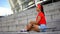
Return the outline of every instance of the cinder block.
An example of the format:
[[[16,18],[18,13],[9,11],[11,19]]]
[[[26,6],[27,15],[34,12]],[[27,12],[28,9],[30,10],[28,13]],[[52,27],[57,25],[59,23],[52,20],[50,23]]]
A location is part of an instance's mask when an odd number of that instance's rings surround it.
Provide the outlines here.
[[[9,22],[5,24],[8,26],[10,26]]]
[[[0,26],[0,33],[2,29]]]
[[[24,17],[18,16],[17,20],[18,18],[18,20],[22,19],[20,20],[24,19],[27,19],[27,16],[22,16]]]
[[[42,6],[44,7],[44,11],[46,11],[54,9],[54,8],[53,4],[49,4]]]
[[[58,28],[60,28],[60,20],[59,22],[58,20],[54,22],[54,25]]]
[[[34,14],[33,13],[32,9],[30,9],[23,12],[28,15]]]
[[[30,21],[36,21],[36,19],[34,18],[29,18],[28,20],[28,24]]]
[[[7,26],[9,26],[13,25],[10,21],[9,23],[8,21]]]
[[[47,22],[47,27],[52,28],[56,27],[55,22]]]
[[[46,11],[45,14],[46,15],[52,15],[60,13],[57,9],[51,9],[53,10]]]
[[[1,26],[2,26],[1,22],[0,25]]]
[[[25,28],[26,24],[25,26],[23,25],[19,25],[16,27],[17,31],[19,31]]]
[[[29,14],[28,19],[31,18],[33,18],[37,16],[31,15],[30,16]]]
[[[37,12],[32,14],[34,15],[32,16],[37,16]]]
[[[2,26],[6,26],[6,23],[2,23],[1,27]]]
[[[3,31],[5,32],[9,30],[8,29],[7,27],[3,27]]]
[[[4,33],[4,29],[5,30],[3,26],[2,25],[2,30]]]
[[[15,20],[23,20],[28,18],[26,17],[20,17]]]
[[[9,26],[9,31],[16,31],[16,26]]]
[[[25,28],[26,24],[18,24],[17,27],[19,27],[21,29]]]
[[[51,22],[52,21],[51,16],[45,16],[45,18],[47,22]]]
[[[20,31],[20,26],[17,26],[16,29],[16,31]]]
[[[53,15],[53,20],[59,20],[60,18],[60,14],[55,14],[57,15]]]
[[[25,24],[27,24],[27,20],[22,20],[22,22],[21,20],[19,24],[23,25],[22,24],[24,25]]]

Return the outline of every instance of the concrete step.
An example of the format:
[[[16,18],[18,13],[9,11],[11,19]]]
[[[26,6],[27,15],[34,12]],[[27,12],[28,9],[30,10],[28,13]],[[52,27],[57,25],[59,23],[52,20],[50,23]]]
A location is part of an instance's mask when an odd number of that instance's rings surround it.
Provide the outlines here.
[[[23,33],[11,32],[0,32],[0,34],[60,34],[60,30],[59,32],[33,32]]]

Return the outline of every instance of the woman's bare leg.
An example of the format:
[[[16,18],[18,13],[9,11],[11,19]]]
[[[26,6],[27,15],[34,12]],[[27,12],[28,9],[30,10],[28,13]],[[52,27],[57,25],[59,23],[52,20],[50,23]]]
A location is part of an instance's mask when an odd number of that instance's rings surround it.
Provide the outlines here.
[[[38,32],[39,31],[41,30],[37,27],[40,25],[34,25],[34,30]]]
[[[29,24],[24,28],[28,31],[30,31],[32,27],[32,26],[33,25]]]
[[[33,25],[32,31],[33,30],[37,32],[39,32],[41,30],[37,27],[40,25],[35,25],[37,24]]]
[[[39,31],[38,24],[34,21],[30,21],[30,23],[24,28],[27,29],[29,31],[33,30],[38,32]]]
[[[24,28],[28,30],[26,31],[30,31],[34,23],[33,21],[29,21],[31,22]]]

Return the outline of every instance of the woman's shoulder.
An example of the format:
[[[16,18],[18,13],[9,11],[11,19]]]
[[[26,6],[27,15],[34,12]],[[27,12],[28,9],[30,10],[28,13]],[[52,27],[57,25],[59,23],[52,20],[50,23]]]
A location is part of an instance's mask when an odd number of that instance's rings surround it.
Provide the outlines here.
[[[44,16],[44,13],[42,12],[40,12],[39,15]]]

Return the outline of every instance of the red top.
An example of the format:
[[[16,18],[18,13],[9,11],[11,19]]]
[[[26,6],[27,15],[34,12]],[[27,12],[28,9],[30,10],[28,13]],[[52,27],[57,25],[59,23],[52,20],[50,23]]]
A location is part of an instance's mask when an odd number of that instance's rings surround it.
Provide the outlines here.
[[[45,16],[44,16],[43,12],[39,12],[36,18],[37,21],[39,19],[37,19],[39,15],[41,19],[40,20],[38,23],[39,25],[44,24],[46,24]]]

